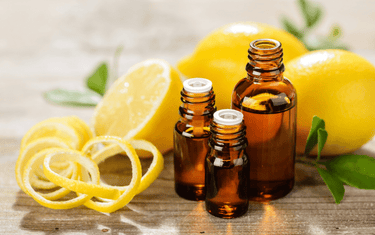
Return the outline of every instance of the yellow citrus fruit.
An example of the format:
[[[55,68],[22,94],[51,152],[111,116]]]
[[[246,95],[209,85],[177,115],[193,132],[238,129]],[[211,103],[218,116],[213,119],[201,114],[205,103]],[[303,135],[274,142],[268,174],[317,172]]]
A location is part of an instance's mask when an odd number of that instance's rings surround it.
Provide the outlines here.
[[[285,76],[291,80],[297,91],[298,102],[297,103],[297,153],[303,153],[307,137],[313,116],[316,115],[325,120],[328,139],[322,153],[324,155],[337,155],[351,152],[359,148],[373,137],[375,132],[375,67],[368,61],[360,56],[348,51],[338,50],[322,50],[311,52],[293,60],[286,64],[286,69]]]
[[[195,77],[201,77],[209,79],[213,82],[213,88],[216,94],[216,102],[218,109],[229,108],[231,103],[231,98],[234,87],[240,79],[246,77],[246,72],[245,67],[248,61],[247,56],[250,42],[257,39],[266,38],[270,38],[275,39],[281,42],[284,50],[284,63],[303,54],[309,52],[298,39],[289,33],[266,24],[251,22],[243,22],[226,25],[214,31],[201,40],[192,54],[185,57],[178,63],[177,68],[186,76],[190,78]]]
[[[164,60],[156,59],[150,59],[132,66],[127,73],[116,81],[105,94],[102,100],[96,107],[93,118],[93,124],[96,136],[103,136],[107,135],[123,137],[125,139],[144,139],[151,142],[163,153],[173,148],[173,128],[179,117],[178,110],[180,102],[180,92],[182,89],[182,83],[177,72]]]

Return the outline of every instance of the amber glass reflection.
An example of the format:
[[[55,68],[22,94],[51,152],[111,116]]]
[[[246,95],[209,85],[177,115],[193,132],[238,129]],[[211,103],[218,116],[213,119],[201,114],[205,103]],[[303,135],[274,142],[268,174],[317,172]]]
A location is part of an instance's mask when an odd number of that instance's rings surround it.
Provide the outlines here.
[[[232,100],[232,108],[241,111],[244,116],[244,122],[247,127],[247,135],[248,143],[247,152],[249,156],[250,167],[249,200],[266,201],[276,199],[284,196],[292,190],[294,183],[295,147],[296,139],[296,92],[290,81],[283,76],[284,66],[282,62],[283,51],[279,42],[274,40],[267,39],[255,40],[250,44],[249,55],[249,62],[246,67],[248,76],[238,82],[234,89]]]
[[[248,209],[248,201],[247,190],[249,170],[249,166],[248,157],[246,153],[246,133],[244,123],[232,126],[220,125],[214,122],[211,124],[211,137],[209,143],[211,149],[206,160],[206,210],[210,213],[218,217],[225,218],[236,218],[246,213]]]
[[[215,96],[212,88],[209,92],[201,93],[192,93],[182,90],[181,95],[182,104],[179,109],[181,119],[175,124],[174,135],[174,162],[175,192],[181,197],[190,200],[200,201],[205,199],[205,170],[204,166],[205,158],[209,150],[208,143],[209,135],[210,137],[209,127],[213,114],[216,110],[215,103]]]

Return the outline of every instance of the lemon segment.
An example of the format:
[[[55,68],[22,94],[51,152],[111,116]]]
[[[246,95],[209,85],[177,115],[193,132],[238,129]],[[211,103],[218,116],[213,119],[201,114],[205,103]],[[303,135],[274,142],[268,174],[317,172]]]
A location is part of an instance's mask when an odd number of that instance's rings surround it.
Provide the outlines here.
[[[137,64],[130,68],[126,74],[118,79],[109,89],[95,109],[93,119],[93,124],[96,136],[115,136],[122,137],[127,140],[132,139],[144,139],[151,142],[163,153],[173,148],[173,137],[171,134],[175,124],[179,118],[178,109],[180,102],[180,92],[182,88],[182,83],[177,73],[166,61],[157,59],[150,59]]]

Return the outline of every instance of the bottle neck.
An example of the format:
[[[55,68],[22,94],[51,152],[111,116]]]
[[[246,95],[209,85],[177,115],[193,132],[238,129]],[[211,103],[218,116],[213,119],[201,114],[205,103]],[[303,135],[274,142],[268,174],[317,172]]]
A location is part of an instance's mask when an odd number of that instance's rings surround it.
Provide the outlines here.
[[[193,136],[196,137],[208,136],[209,132],[208,128],[213,117],[214,112],[216,111],[215,100],[215,95],[212,89],[208,92],[204,93],[189,93],[184,88],[181,92],[181,99],[182,103],[179,109],[179,113],[181,117],[180,122],[184,123],[188,129],[184,131]]]
[[[248,51],[248,55],[249,61],[246,67],[248,79],[256,81],[281,81],[283,78],[283,73],[285,69],[283,62],[283,50],[280,42],[272,39],[260,39],[254,41],[250,43],[250,47]]]
[[[211,119],[213,114],[216,110],[215,103],[215,95],[212,89],[208,92],[204,93],[190,93],[183,89],[181,92],[181,99],[182,103],[179,109],[180,113],[180,116],[187,119],[187,120],[191,120],[200,116],[209,116]]]
[[[235,150],[235,151],[244,149],[247,145],[246,132],[246,128],[243,122],[237,125],[224,125],[218,124],[213,121],[210,126],[211,137],[209,143],[211,147],[216,150],[222,151],[229,150]]]

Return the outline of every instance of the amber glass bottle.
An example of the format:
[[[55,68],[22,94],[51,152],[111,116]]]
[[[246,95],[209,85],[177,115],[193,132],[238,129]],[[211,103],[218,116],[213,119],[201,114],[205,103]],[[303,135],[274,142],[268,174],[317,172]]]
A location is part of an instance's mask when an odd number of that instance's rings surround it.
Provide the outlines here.
[[[248,142],[247,153],[251,156],[249,159],[250,165],[249,200],[266,201],[276,199],[284,196],[290,192],[294,185],[295,148],[296,138],[296,92],[290,81],[283,76],[284,69],[283,58],[283,50],[280,42],[270,39],[261,39],[250,42],[250,48],[248,52],[249,61],[246,67],[247,73],[247,77],[239,81],[235,87],[232,98],[232,108],[241,111],[244,116],[244,121],[247,128],[247,136]]]
[[[184,81],[181,93],[181,98],[182,104],[179,109],[181,119],[176,123],[174,131],[174,158],[175,192],[181,197],[190,200],[200,201],[205,199],[205,170],[204,166],[205,158],[209,150],[208,143],[210,133],[209,128],[213,115],[216,110],[215,101],[215,95],[212,88],[212,82],[206,79],[200,78],[194,78]]]
[[[226,109],[215,112],[213,121],[210,127],[211,131],[211,136],[209,141],[210,151],[206,159],[206,198],[205,202],[207,211],[213,215],[223,218],[236,218],[246,213],[248,209],[248,204],[247,187],[249,175],[249,164],[246,152],[247,141],[245,136],[246,134],[246,128],[243,122],[243,115],[238,111]]]

